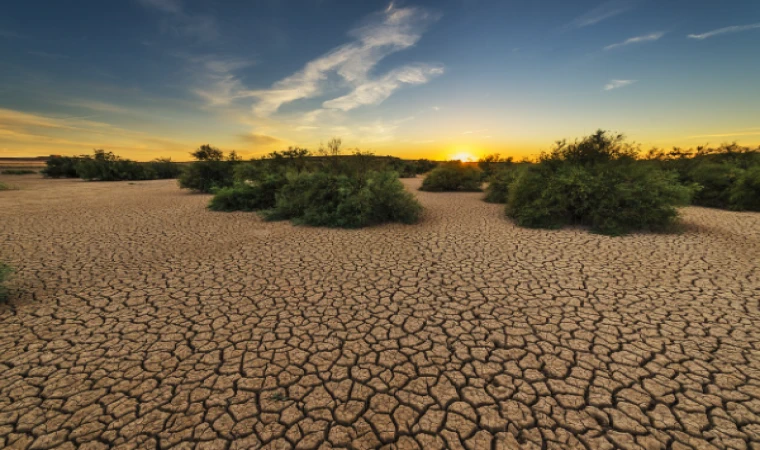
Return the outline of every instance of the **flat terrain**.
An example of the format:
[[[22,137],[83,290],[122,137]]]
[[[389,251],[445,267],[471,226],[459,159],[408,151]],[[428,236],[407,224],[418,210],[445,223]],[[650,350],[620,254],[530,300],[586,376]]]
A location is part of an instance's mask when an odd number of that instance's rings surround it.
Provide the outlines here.
[[[174,181],[107,183],[0,176],[21,190],[0,192],[0,256],[18,268],[11,304],[0,306],[0,448],[273,448],[647,448],[760,448],[760,214],[689,208],[684,211],[685,230],[682,234],[603,237],[580,230],[543,231],[517,228],[502,215],[502,206],[480,202],[480,194],[415,193],[426,208],[422,223],[413,226],[389,225],[360,230],[321,229],[262,222],[255,214],[210,212],[204,208],[209,197],[180,191]],[[412,190],[421,180],[405,180]]]

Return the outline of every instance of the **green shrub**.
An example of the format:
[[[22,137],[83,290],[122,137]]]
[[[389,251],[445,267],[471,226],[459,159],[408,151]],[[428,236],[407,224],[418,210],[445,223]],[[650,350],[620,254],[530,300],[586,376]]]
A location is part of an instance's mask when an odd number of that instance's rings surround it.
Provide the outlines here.
[[[283,187],[286,182],[286,178],[278,174],[265,175],[260,181],[248,181],[238,182],[233,186],[221,188],[214,191],[214,196],[209,204],[209,209],[216,211],[254,211],[274,208],[276,203],[276,193]]]
[[[155,179],[176,179],[181,175],[182,171],[180,165],[174,162],[169,158],[158,158],[146,164],[148,169],[152,174]]]
[[[0,172],[1,173],[5,175],[26,175],[39,173],[37,171],[29,169],[7,169]]]
[[[321,172],[288,175],[287,182],[276,195],[276,207],[266,215],[271,220],[290,219],[297,223],[316,226],[355,228],[387,222],[413,223],[418,220],[422,208],[412,194],[405,191],[395,172],[370,172],[366,178]]]
[[[53,178],[78,178],[79,176],[77,172],[77,165],[82,157],[71,157],[52,155],[46,162],[46,168],[42,170],[42,174],[46,177]]]
[[[509,187],[517,178],[519,174],[519,170],[516,168],[504,168],[494,173],[488,180],[488,184],[485,191],[486,194],[484,198],[485,201],[491,203],[505,203],[508,201]]]
[[[4,183],[0,182],[0,191],[9,190],[11,190],[11,187]]]
[[[8,290],[5,283],[13,272],[12,268],[8,265],[4,263],[0,262],[0,301],[5,301],[8,296]]]
[[[471,165],[455,161],[445,163],[432,170],[424,179],[420,190],[433,192],[454,191],[481,191],[481,170]]]
[[[731,208],[737,210],[756,211],[760,211],[760,164],[748,169],[741,174],[731,188],[730,197],[730,202]]]
[[[185,167],[178,180],[181,188],[193,190],[204,193],[211,193],[216,189],[234,186],[234,169],[241,161],[233,151],[225,158],[222,151],[209,145],[204,145],[191,154],[197,160]]]
[[[479,168],[482,170],[482,174],[483,180],[489,180],[497,173],[507,169],[513,164],[513,157],[502,158],[498,153],[487,155],[479,159],[477,163]]]
[[[127,180],[132,181],[153,179],[155,176],[150,167],[140,163],[126,159],[122,159],[113,153],[102,150],[95,150],[93,156],[80,158],[76,166],[76,170],[80,178],[89,181],[120,181]]]
[[[437,162],[426,159],[420,159],[415,161],[416,171],[417,174],[423,174],[431,171],[436,168],[440,164]]]
[[[509,187],[506,214],[522,226],[541,228],[556,228],[567,225],[582,225],[590,227],[592,231],[604,234],[617,235],[637,230],[657,231],[669,229],[678,216],[677,206],[688,204],[695,191],[695,187],[681,184],[676,173],[662,170],[653,165],[637,163],[634,149],[624,142],[621,136],[600,131],[570,145],[562,140],[550,154],[543,154],[538,164],[523,171]]]
[[[732,164],[726,163],[700,162],[693,167],[688,174],[688,180],[701,186],[701,189],[695,195],[694,200],[694,204],[701,206],[719,208],[728,208],[730,204],[732,187],[741,174],[741,170]]]

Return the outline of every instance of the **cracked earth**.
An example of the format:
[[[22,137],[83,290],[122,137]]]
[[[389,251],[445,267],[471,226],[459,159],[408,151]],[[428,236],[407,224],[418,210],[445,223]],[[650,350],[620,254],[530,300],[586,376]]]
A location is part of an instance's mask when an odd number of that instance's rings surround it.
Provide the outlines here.
[[[501,206],[480,202],[481,194],[417,192],[420,180],[403,180],[427,209],[420,224],[388,225],[359,230],[295,227],[288,223],[264,223],[255,214],[207,212],[208,197],[179,191],[174,181],[102,183],[18,177],[6,180],[22,189],[0,193],[0,257],[17,267],[11,302],[0,306],[0,448],[24,449],[187,448],[224,449],[424,448],[429,449],[595,448],[656,449],[760,448],[760,214],[685,208],[683,234],[606,237],[575,229],[552,231],[520,229],[503,217]]]

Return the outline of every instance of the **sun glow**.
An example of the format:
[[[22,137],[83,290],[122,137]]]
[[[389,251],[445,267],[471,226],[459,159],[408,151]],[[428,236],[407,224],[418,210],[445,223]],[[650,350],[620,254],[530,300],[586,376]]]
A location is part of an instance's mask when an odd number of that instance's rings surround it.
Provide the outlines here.
[[[474,162],[478,159],[470,153],[465,151],[461,151],[452,155],[449,159],[453,161],[460,160],[458,161],[467,162]]]

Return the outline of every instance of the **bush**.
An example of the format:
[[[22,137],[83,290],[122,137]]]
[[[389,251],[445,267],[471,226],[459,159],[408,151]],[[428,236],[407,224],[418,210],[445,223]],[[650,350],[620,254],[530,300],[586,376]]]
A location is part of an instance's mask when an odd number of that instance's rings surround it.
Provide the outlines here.
[[[60,156],[52,155],[46,162],[46,168],[42,170],[42,174],[47,177],[54,178],[78,178],[79,176],[77,172],[77,165],[82,157],[74,157]]]
[[[234,171],[240,160],[233,151],[225,158],[222,151],[209,145],[204,145],[191,154],[197,160],[185,168],[179,178],[179,184],[181,188],[193,190],[204,193],[212,193],[215,189],[219,189],[233,186],[234,182]]]
[[[4,183],[0,182],[0,191],[11,190],[11,187]]]
[[[442,164],[430,172],[424,179],[420,190],[433,192],[454,191],[481,191],[481,170],[473,166],[456,161]]]
[[[484,198],[485,201],[491,203],[505,203],[508,201],[509,187],[517,178],[519,174],[519,170],[515,168],[509,168],[496,171],[488,180],[488,185],[485,190],[486,194]]]
[[[688,173],[688,180],[701,186],[701,189],[695,195],[694,200],[694,204],[707,207],[724,208],[728,208],[730,204],[732,187],[742,172],[735,165],[728,163],[724,163],[702,162],[694,166]]]
[[[261,181],[238,182],[233,186],[221,188],[214,191],[214,196],[209,204],[209,209],[216,211],[253,211],[274,208],[276,203],[276,193],[283,187],[286,182],[285,177],[277,174],[271,174],[263,177]]]
[[[738,178],[735,184],[732,186],[730,194],[730,202],[731,208],[737,210],[756,211],[760,211],[760,164],[743,172]]]
[[[680,184],[676,173],[661,170],[654,166],[637,163],[634,158],[635,152],[631,146],[625,144],[621,136],[600,132],[569,145],[562,140],[551,153],[542,155],[538,164],[523,171],[509,187],[506,214],[522,226],[541,228],[554,228],[574,224],[588,226],[596,233],[618,235],[637,230],[659,231],[668,229],[678,216],[677,206],[688,204],[695,191],[694,187]]]
[[[76,170],[80,178],[89,181],[120,181],[127,180],[131,181],[152,179],[155,177],[150,168],[143,164],[116,156],[114,153],[103,150],[95,150],[92,157],[84,157],[80,158],[76,166]]]
[[[13,272],[12,268],[8,265],[4,263],[0,262],[0,301],[6,300],[8,296],[8,290],[6,286],[5,288],[5,283]]]
[[[7,169],[0,172],[1,173],[5,175],[26,175],[39,173],[37,171],[29,169]]]
[[[276,195],[276,207],[266,215],[271,220],[290,219],[297,223],[316,226],[355,228],[387,222],[413,223],[417,221],[421,212],[421,207],[412,194],[405,191],[395,172],[370,172],[366,178],[322,172],[288,175],[288,181]]]
[[[601,234],[618,235],[637,230],[660,231],[668,229],[678,216],[676,206],[688,204],[694,190],[677,182],[676,174],[631,164],[588,167],[576,165],[567,165],[556,170],[548,170],[544,167],[531,168],[521,174],[511,186],[506,211],[507,215],[515,219],[518,225],[537,228],[557,228],[567,225],[584,225]]]
[[[153,175],[154,179],[176,179],[181,175],[182,171],[180,165],[174,162],[169,158],[158,158],[148,163],[147,162],[148,169]]]

